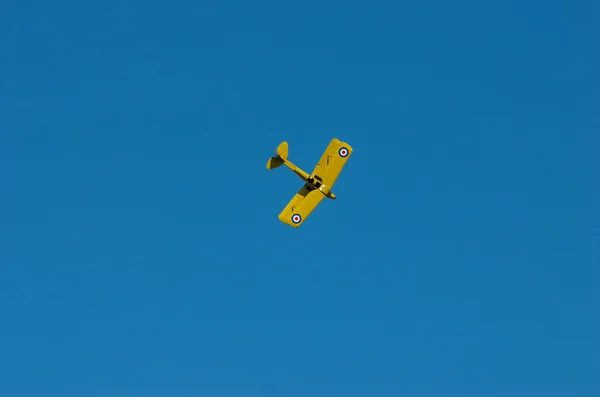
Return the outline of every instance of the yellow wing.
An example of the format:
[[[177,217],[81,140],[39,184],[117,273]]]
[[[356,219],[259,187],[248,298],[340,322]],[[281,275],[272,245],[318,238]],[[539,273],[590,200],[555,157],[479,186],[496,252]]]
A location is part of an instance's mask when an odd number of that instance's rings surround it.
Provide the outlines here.
[[[331,189],[345,165],[353,150],[349,143],[343,142],[336,138],[333,138],[326,149],[311,175],[312,178]]]
[[[325,197],[320,191],[311,188],[305,184],[296,194],[279,215],[279,220],[284,223],[293,227],[297,228],[302,224]]]

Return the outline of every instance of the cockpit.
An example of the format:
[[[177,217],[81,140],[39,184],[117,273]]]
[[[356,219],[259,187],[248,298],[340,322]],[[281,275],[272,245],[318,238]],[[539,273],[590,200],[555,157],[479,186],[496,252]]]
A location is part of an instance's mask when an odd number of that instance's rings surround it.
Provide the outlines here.
[[[322,186],[322,179],[318,175],[314,175],[314,177],[309,177],[307,181],[307,182],[315,188],[318,189]]]

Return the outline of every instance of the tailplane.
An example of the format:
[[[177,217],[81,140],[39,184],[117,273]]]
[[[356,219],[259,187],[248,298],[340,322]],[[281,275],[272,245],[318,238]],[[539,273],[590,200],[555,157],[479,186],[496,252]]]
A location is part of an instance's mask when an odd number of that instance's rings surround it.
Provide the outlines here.
[[[268,160],[266,167],[268,169],[273,169],[278,167],[284,164],[287,159],[288,155],[288,142],[282,142],[278,147],[275,154]]]
[[[277,155],[283,159],[285,161],[287,160],[288,156],[288,143],[284,141],[278,146],[277,151]]]

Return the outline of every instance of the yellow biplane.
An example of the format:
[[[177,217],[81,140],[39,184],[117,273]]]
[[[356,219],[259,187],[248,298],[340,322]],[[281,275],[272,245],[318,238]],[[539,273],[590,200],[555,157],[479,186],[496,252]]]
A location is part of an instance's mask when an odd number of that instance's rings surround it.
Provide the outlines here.
[[[296,228],[302,224],[325,197],[332,199],[336,199],[335,195],[331,190],[340,173],[345,165],[353,150],[350,145],[337,139],[333,138],[313,171],[310,175],[292,163],[288,159],[288,142],[282,142],[278,147],[275,154],[269,159],[266,165],[267,169],[273,169],[285,164],[289,168],[301,178],[305,183],[279,215],[279,221]]]

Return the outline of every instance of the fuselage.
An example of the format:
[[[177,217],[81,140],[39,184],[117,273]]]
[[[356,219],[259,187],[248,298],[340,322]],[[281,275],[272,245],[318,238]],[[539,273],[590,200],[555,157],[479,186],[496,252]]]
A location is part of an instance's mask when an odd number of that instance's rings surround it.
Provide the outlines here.
[[[310,177],[312,176],[292,163],[288,160],[284,160],[284,164],[289,168],[305,182],[309,187],[313,189],[318,190],[322,193],[328,198],[332,199],[336,199],[336,195],[331,191],[329,187],[325,185],[321,182]]]

